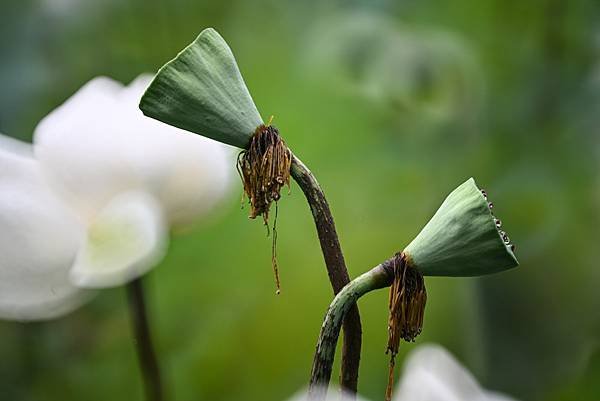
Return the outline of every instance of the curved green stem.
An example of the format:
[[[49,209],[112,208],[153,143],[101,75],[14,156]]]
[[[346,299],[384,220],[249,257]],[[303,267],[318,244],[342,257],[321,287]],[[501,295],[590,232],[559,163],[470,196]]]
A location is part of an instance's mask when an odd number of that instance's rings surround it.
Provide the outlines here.
[[[324,400],[330,380],[337,342],[343,319],[359,298],[370,291],[390,286],[394,277],[392,265],[392,258],[377,266],[353,280],[338,293],[330,305],[321,329],[312,368],[309,390],[309,400]]]
[[[333,217],[323,191],[314,176],[298,157],[292,154],[291,174],[302,190],[309,204],[316,227],[329,278],[334,294],[338,294],[350,280],[336,230]],[[344,332],[344,340],[342,352],[341,385],[344,390],[351,394],[356,394],[360,360],[362,336],[362,331],[359,310],[353,303],[346,312],[346,316],[343,322]]]

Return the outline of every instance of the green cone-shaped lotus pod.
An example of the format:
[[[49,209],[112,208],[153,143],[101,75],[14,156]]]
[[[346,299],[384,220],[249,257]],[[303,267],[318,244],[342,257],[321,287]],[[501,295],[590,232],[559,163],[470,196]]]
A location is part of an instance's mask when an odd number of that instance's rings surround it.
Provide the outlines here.
[[[412,242],[404,250],[410,265],[418,269],[425,276],[478,276],[502,271],[518,266],[518,262],[513,252],[513,248],[505,232],[499,230],[500,221],[493,216],[485,192],[476,187],[475,179],[471,178],[450,193],[433,217]]]
[[[174,58],[161,68],[147,89],[140,103],[140,108],[145,115],[186,130],[241,148],[246,148],[257,127],[263,123],[241,75],[231,50],[222,37],[212,27],[202,31],[197,38]]]

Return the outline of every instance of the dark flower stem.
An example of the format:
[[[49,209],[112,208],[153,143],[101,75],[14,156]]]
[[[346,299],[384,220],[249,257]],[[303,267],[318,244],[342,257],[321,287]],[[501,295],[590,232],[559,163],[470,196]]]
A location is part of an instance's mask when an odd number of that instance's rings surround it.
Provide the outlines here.
[[[329,278],[334,294],[338,294],[350,280],[334,223],[333,217],[323,191],[311,171],[296,156],[292,154],[291,174],[302,190],[309,204],[316,227]],[[361,351],[362,331],[359,311],[355,304],[351,304],[343,322],[344,338],[342,353],[341,374],[340,382],[343,389],[350,394],[356,395]]]
[[[390,286],[394,280],[393,257],[355,279],[343,288],[336,296],[330,305],[321,329],[313,362],[309,390],[309,401],[320,401],[325,399],[331,376],[337,341],[344,318],[356,305],[356,301],[365,294],[371,291]]]
[[[159,367],[152,341],[143,286],[140,278],[138,278],[126,285],[129,303],[131,320],[137,351],[138,360],[145,387],[146,399],[149,401],[163,401],[163,393],[161,376]]]

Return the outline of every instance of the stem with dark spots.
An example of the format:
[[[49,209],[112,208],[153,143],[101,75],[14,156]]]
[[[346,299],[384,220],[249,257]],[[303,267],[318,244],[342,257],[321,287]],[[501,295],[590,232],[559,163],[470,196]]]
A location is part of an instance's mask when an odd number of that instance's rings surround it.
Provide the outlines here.
[[[130,314],[137,350],[138,360],[144,382],[146,397],[147,401],[163,401],[163,396],[162,381],[159,366],[152,341],[143,286],[140,278],[138,278],[126,285],[130,309]]]
[[[334,294],[338,294],[350,280],[336,230],[334,221],[328,203],[322,190],[316,179],[309,169],[296,156],[292,155],[291,175],[301,188],[309,204],[316,227],[329,278]],[[358,379],[361,352],[362,332],[360,317],[357,306],[352,303],[343,322],[344,336],[342,353],[341,374],[340,383],[343,389],[350,394],[356,394]]]
[[[374,290],[390,286],[394,280],[393,257],[355,279],[343,288],[336,296],[330,305],[324,320],[320,333],[313,362],[309,390],[309,401],[320,401],[325,399],[331,376],[337,342],[343,320],[349,311],[356,306],[356,301],[365,294]]]

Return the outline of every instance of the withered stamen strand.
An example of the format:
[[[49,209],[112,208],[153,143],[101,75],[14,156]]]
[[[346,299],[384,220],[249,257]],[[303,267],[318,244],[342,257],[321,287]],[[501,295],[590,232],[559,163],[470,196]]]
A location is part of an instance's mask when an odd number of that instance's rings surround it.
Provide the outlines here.
[[[279,135],[277,128],[271,125],[260,125],[252,136],[249,147],[238,154],[237,168],[243,183],[244,193],[248,198],[251,208],[249,217],[253,219],[261,215],[269,235],[269,211],[272,203],[279,201],[281,188],[285,185],[290,186],[290,172],[292,157],[291,152]],[[276,244],[277,238],[274,223],[273,230],[272,263],[278,292],[280,291],[276,252]]]
[[[272,265],[274,273],[276,288],[276,294],[279,295],[281,291],[279,274],[277,260],[276,246],[277,238],[277,229],[276,227],[278,215],[278,204],[279,203],[275,202],[275,215],[272,232],[273,232],[272,241]]]
[[[393,385],[395,358],[399,350],[400,338],[408,342],[413,341],[422,331],[424,312],[427,296],[422,274],[411,266],[405,253],[398,253],[393,260],[394,279],[390,288],[389,305],[390,313],[388,323],[388,343],[386,353],[390,353],[390,368],[385,400],[389,401],[391,398]]]
[[[392,395],[392,391],[394,383],[394,376],[395,360],[395,356],[393,355],[392,354],[389,365],[388,382],[386,389],[385,398],[386,401],[391,399]]]

